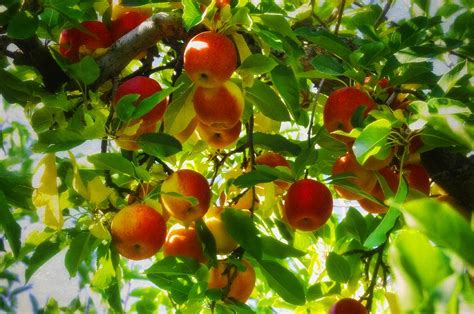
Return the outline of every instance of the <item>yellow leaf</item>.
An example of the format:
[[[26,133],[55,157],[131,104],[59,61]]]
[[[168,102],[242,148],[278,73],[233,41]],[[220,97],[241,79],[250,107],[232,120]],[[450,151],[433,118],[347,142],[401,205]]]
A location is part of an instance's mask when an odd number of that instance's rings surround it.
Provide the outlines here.
[[[76,160],[73,154],[69,151],[69,155],[73,168],[73,186],[74,190],[84,198],[89,200],[89,195],[86,187],[83,182],[81,177],[80,176],[79,171]]]
[[[116,134],[117,137],[124,136],[134,136],[137,132],[139,129],[142,122],[141,118],[138,122],[133,123],[129,123],[118,130]]]
[[[101,240],[107,240],[107,241],[111,240],[111,235],[107,228],[103,225],[101,221],[96,221],[98,222],[95,222],[89,226],[89,229],[92,235]]]
[[[60,207],[59,198],[57,187],[57,172],[55,160],[55,154],[51,153],[45,156],[39,163],[36,168],[33,178],[33,186],[35,190],[33,194],[33,203],[40,212],[40,217],[45,225],[58,230],[62,228],[63,224],[63,219],[62,212]]]
[[[175,135],[181,132],[188,126],[191,121],[196,115],[194,108],[193,97],[195,89],[193,89],[186,98],[185,102],[179,110],[179,111],[176,115],[177,118],[171,121],[165,121],[165,132],[171,135]],[[166,119],[166,114],[165,117]]]
[[[98,204],[106,200],[113,193],[113,189],[106,186],[105,185],[100,178],[101,177],[95,177],[93,180],[89,181],[87,186],[89,198],[89,202],[94,204]]]

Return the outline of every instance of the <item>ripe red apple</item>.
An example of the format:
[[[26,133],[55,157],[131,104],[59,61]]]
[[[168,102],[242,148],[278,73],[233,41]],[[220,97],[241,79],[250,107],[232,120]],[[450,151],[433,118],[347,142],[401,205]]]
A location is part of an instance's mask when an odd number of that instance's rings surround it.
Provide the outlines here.
[[[244,98],[240,88],[236,84],[231,81],[227,81],[219,87],[213,88],[209,88],[197,87],[193,97],[194,108],[197,116],[201,123],[205,124],[215,129],[229,129],[235,126],[240,120],[244,107]]]
[[[302,179],[292,184],[288,190],[285,199],[284,209],[285,215],[290,225],[297,229],[305,231],[312,231],[316,230],[326,223],[332,214],[333,204],[332,196],[328,188],[323,184],[317,181],[310,179]]]
[[[187,224],[204,216],[208,210],[210,205],[211,194],[208,182],[204,176],[196,171],[185,169],[181,169],[171,174],[163,183],[161,187],[161,200],[163,205],[168,212],[177,219]],[[193,197],[197,200],[197,204],[193,205],[190,201],[178,196],[170,195],[165,193],[177,193],[185,197]]]
[[[221,9],[223,7],[226,5],[230,5],[230,0],[216,0],[216,7]]]
[[[354,87],[346,87],[334,91],[330,94],[326,102],[323,115],[325,127],[329,133],[339,130],[349,133],[353,128],[352,121],[353,116],[359,107],[366,106],[362,116],[366,117],[370,111],[374,109],[376,105],[372,98],[364,92]],[[348,137],[332,134],[332,136],[341,141],[346,142],[351,142],[354,140]]]
[[[164,242],[166,234],[166,225],[162,216],[155,209],[143,204],[134,204],[121,209],[114,217],[111,224],[111,231],[113,242],[119,253],[124,257],[135,260],[142,260],[151,257],[159,251]]]
[[[85,21],[80,24],[88,31],[88,33],[84,32],[77,28],[66,29],[61,32],[59,40],[59,51],[62,56],[73,62],[76,62],[80,60],[82,54],[91,54],[96,50],[100,48],[106,48],[110,46],[112,42],[111,34],[105,25],[99,21]]]
[[[368,312],[366,308],[358,301],[350,298],[343,298],[336,303],[332,306],[329,312],[329,314],[368,314]]]
[[[370,192],[374,187],[376,183],[376,177],[373,171],[367,170],[360,166],[355,159],[348,152],[346,154],[338,158],[333,165],[332,171],[332,175],[334,176],[345,173],[350,173],[356,177],[345,179],[349,182],[357,186],[366,192]],[[363,197],[341,186],[335,185],[335,189],[338,194],[343,198],[349,200],[358,200]]]
[[[116,106],[119,101],[123,96],[131,94],[139,94],[140,96],[138,100],[136,101],[135,106],[137,106],[145,99],[149,97],[162,90],[161,85],[156,81],[148,77],[142,76],[136,76],[122,83],[118,88],[113,100],[113,105]],[[168,98],[158,103],[157,103],[153,109],[144,115],[140,118],[143,122],[144,126],[147,126],[153,124],[162,119],[164,113],[168,103]]]
[[[209,289],[222,289],[228,287],[229,278],[234,278],[230,285],[227,295],[224,297],[227,299],[236,300],[245,303],[250,296],[255,286],[256,276],[255,272],[252,266],[248,261],[243,259],[241,262],[245,267],[245,271],[240,271],[234,266],[230,266],[229,273],[225,273],[227,265],[224,260],[218,261],[217,267],[210,268]]]
[[[112,38],[114,42],[138,26],[152,15],[152,11],[151,8],[146,8],[126,7],[120,4],[112,6],[111,28]]]
[[[235,143],[239,137],[241,129],[241,122],[239,121],[235,126],[230,129],[226,130],[219,129],[215,129],[200,122],[199,121],[196,129],[200,137],[203,140],[208,143],[209,146],[216,149],[222,149],[227,147]]]
[[[166,238],[165,242],[163,246],[163,250],[164,256],[171,256],[188,257],[196,260],[204,264],[207,260],[203,252],[203,250],[195,228],[191,226],[187,228],[176,223],[169,231]]]
[[[191,80],[201,86],[209,88],[217,87],[229,79],[237,66],[237,51],[232,41],[223,34],[210,31],[206,31],[199,34],[192,38],[187,45],[184,54],[184,68]]]
[[[384,168],[379,170],[379,173],[383,176],[387,183],[393,193],[396,193],[398,187],[399,179],[399,175],[389,168]],[[388,208],[365,198],[358,200],[361,207],[370,213],[377,214],[381,214],[387,212]],[[384,201],[386,198],[383,192],[383,189],[378,181],[376,185],[370,193],[370,194],[379,200]]]
[[[407,181],[410,188],[415,189],[424,194],[429,196],[430,190],[430,179],[429,175],[424,167],[420,164],[412,164],[404,166],[404,175]]]
[[[280,154],[275,152],[265,152],[256,158],[255,161],[257,165],[265,165],[271,167],[285,167],[291,170],[289,162]],[[285,181],[280,180],[276,180],[275,182],[274,180],[275,185],[280,189],[279,193],[280,195],[282,191],[287,190],[290,185],[290,183]]]

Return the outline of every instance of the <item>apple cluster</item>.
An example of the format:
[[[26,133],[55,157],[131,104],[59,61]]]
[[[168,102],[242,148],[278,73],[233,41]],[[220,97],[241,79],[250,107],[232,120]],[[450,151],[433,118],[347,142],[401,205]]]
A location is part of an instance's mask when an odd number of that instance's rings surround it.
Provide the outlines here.
[[[125,7],[120,4],[112,6],[110,29],[102,21],[85,21],[80,24],[80,28],[72,28],[63,30],[60,35],[59,42],[59,51],[62,56],[72,62],[78,62],[83,56],[90,55],[96,56],[101,54],[114,42],[138,26],[152,15],[152,10],[148,8],[137,8]]]
[[[192,95],[192,99],[197,121],[197,131],[200,137],[212,147],[218,149],[224,148],[232,144],[238,139],[241,129],[241,124],[240,120],[244,109],[244,97],[240,88],[230,79],[237,66],[237,51],[232,41],[223,34],[211,31],[206,31],[195,36],[188,42],[184,54],[184,69],[189,77],[196,85]]]
[[[349,200],[356,200],[364,210],[374,214],[381,214],[386,212],[388,208],[383,201],[389,196],[384,193],[382,178],[392,193],[396,193],[400,179],[399,167],[393,161],[398,150],[397,146],[392,147],[388,155],[381,159],[371,156],[363,165],[358,162],[353,152],[354,138],[343,134],[349,134],[353,128],[353,117],[359,112],[364,119],[368,116],[370,111],[376,109],[377,105],[371,96],[367,94],[364,86],[342,88],[334,91],[330,94],[324,108],[324,125],[327,131],[336,139],[344,143],[348,151],[334,162],[332,169],[332,176],[346,174],[351,175],[346,181],[359,190],[369,194],[380,202],[375,202],[365,197],[347,186],[335,185],[335,190],[340,197]],[[410,189],[428,195],[430,191],[430,179],[427,172],[416,157],[409,157],[403,166],[403,173]],[[410,143],[409,152],[412,156],[416,156],[416,152],[422,144],[418,136]],[[393,90],[387,79],[383,79],[378,82],[378,87],[388,90]],[[333,133],[340,130],[344,133]],[[365,81],[370,82],[370,78]]]

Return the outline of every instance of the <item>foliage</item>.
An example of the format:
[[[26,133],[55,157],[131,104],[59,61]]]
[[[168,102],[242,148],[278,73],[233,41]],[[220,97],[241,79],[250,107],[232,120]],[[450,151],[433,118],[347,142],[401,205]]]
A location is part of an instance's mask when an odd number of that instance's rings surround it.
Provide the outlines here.
[[[110,25],[111,8],[108,1],[34,1],[6,0],[0,6],[0,93],[3,99],[0,177],[0,310],[16,311],[17,296],[30,288],[26,283],[57,254],[65,252],[64,267],[79,282],[80,288],[100,295],[102,305],[78,298],[60,306],[53,297],[41,305],[32,297],[33,308],[49,311],[78,311],[103,306],[112,311],[156,312],[165,308],[178,312],[265,313],[287,308],[298,312],[325,312],[341,297],[359,298],[372,312],[467,312],[474,309],[474,234],[472,221],[465,220],[452,206],[434,200],[439,192],[434,186],[430,197],[416,195],[401,175],[397,191],[388,200],[389,211],[382,215],[368,214],[353,202],[336,199],[332,219],[315,232],[295,231],[282,216],[283,197],[271,181],[293,182],[307,176],[325,183],[337,199],[334,185],[343,186],[360,194],[372,197],[342,176],[332,176],[331,167],[335,160],[346,152],[345,145],[330,135],[323,126],[323,108],[329,93],[344,86],[358,86],[371,94],[379,106],[365,118],[360,110],[352,116],[352,133],[336,132],[356,139],[352,150],[361,165],[372,157],[386,156],[392,148],[397,147],[393,166],[402,173],[415,137],[422,138],[421,152],[443,147],[465,155],[474,149],[473,102],[473,6],[471,1],[411,1],[410,14],[398,20],[390,20],[387,14],[398,1],[320,1],[298,0],[231,1],[231,5],[218,10],[215,1],[176,1],[122,0],[124,6],[144,6],[167,16],[177,16],[186,37],[159,38],[140,61],[131,56],[127,66],[101,84],[102,56],[88,56],[73,64],[58,53],[58,42],[61,31],[87,20],[101,20]],[[223,224],[239,246],[227,258],[236,268],[244,255],[257,271],[257,284],[248,303],[224,302],[222,292],[208,288],[208,269],[216,263],[216,245],[213,237],[201,219],[195,224],[209,263],[203,265],[189,258],[164,257],[161,251],[147,262],[130,263],[115,251],[110,233],[112,217],[145,182],[159,186],[170,172],[181,168],[194,168],[211,182],[212,203],[223,205],[222,194],[232,195],[224,205],[231,207],[248,190],[260,204],[251,206],[252,215],[229,207],[222,213]],[[195,135],[182,144],[176,137],[192,119],[187,99],[194,87],[182,68],[182,55],[188,39],[206,28],[218,30],[234,40],[241,60],[231,80],[241,87],[245,97],[245,108],[241,120],[245,128],[235,145],[223,150],[212,149]],[[120,150],[114,141],[121,126],[148,113],[153,105],[169,96],[170,104],[156,133],[143,134],[138,141],[139,151]],[[118,82],[137,75],[148,75],[160,82],[164,89],[133,108],[137,95],[123,97],[113,111],[111,103]],[[291,170],[255,164],[255,156],[265,151],[279,152],[290,161]],[[24,226],[41,219],[45,229],[24,235]],[[144,200],[156,204],[161,191],[157,187]],[[12,116],[23,110],[28,124],[23,124]],[[393,91],[380,87],[378,81],[387,78]],[[23,265],[24,277],[10,271],[16,265]],[[256,192],[264,186],[263,195]]]

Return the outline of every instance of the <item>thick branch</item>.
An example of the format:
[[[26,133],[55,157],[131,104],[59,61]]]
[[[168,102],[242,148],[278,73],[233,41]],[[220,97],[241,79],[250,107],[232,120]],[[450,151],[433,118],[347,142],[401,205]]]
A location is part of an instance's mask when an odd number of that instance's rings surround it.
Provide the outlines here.
[[[474,156],[466,157],[447,148],[436,148],[436,149],[422,153],[421,158],[422,163],[428,172],[431,178],[448,193],[455,198],[468,210],[474,210]]]
[[[108,52],[97,60],[97,62],[101,70],[101,75],[94,85],[97,87],[112,77],[118,75],[129,62],[136,56],[138,52],[155,45],[157,41],[166,38],[185,39],[187,35],[182,26],[181,18],[177,16],[160,13],[151,17],[134,30],[124,36],[117,41],[110,47]]]

